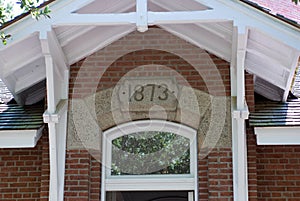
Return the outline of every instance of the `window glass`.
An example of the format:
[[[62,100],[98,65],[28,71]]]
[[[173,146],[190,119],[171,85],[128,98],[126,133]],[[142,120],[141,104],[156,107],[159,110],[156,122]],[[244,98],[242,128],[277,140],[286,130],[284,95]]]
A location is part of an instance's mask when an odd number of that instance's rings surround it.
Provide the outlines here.
[[[190,140],[180,135],[168,132],[148,131],[146,132],[140,132],[122,136],[113,140],[112,141],[112,152],[111,175],[133,175],[168,174],[190,174]]]

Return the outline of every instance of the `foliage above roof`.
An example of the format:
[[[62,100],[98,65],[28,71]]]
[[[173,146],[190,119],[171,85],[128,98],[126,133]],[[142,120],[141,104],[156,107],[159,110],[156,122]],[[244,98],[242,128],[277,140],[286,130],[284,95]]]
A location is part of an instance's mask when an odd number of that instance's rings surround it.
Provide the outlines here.
[[[20,0],[15,3],[20,5],[20,9],[25,13],[30,13],[32,17],[36,19],[37,21],[40,17],[44,16],[46,18],[50,18],[50,15],[49,15],[51,11],[48,6],[40,5],[42,2],[39,0]],[[14,7],[11,3],[7,3],[5,4],[0,0],[0,28],[6,24],[8,22],[14,18]],[[0,34],[0,39],[4,45],[7,43],[7,39],[11,37],[11,35],[1,31]]]

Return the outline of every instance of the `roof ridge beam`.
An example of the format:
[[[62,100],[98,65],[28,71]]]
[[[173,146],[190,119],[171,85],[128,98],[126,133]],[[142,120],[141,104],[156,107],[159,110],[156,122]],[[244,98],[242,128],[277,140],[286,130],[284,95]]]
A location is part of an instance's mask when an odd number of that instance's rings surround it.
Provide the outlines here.
[[[216,10],[206,10],[204,11],[186,11],[164,12],[156,12],[148,11],[148,25],[174,24],[198,23],[203,22],[224,22],[231,21],[220,15],[216,15]],[[79,14],[73,13],[66,17],[54,23],[54,27],[60,26],[64,26],[69,25],[69,26],[80,25],[88,25],[92,26],[107,25],[117,25],[136,24],[136,23],[140,26],[136,16],[138,15],[135,11],[130,13],[120,13],[98,14]]]

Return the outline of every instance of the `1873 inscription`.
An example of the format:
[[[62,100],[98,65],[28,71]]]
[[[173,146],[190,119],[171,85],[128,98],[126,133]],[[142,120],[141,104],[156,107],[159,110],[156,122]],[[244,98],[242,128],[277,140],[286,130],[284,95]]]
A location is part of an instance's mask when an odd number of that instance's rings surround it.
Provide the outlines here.
[[[165,84],[158,85],[154,84],[140,85],[136,85],[132,91],[132,87],[129,83],[129,88],[128,93],[131,94],[129,98],[129,101],[132,102],[132,100],[137,101],[142,101],[146,98],[149,98],[149,101],[155,101],[155,99],[158,99],[162,101],[166,101],[168,99],[169,95],[169,93],[168,86]],[[146,94],[149,89],[147,88],[150,88],[150,96],[146,97],[145,92]],[[173,90],[172,93],[174,93]]]
[[[138,111],[146,111],[154,105],[159,105],[163,107],[167,110],[172,110],[176,108],[178,90],[177,85],[174,79],[169,77],[157,78],[139,77],[141,78],[128,78],[121,83],[119,90],[119,96],[122,108],[125,110]]]

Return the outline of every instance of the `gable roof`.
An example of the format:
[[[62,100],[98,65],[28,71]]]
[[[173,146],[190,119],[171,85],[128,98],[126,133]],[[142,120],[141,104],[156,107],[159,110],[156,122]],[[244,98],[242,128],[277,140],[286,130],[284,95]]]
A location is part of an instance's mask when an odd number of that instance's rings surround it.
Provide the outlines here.
[[[246,57],[245,62],[246,70],[255,75],[255,91],[273,100],[286,100],[292,78],[299,56],[300,38],[299,30],[279,20],[274,19],[262,12],[238,1],[218,0],[184,0],[155,0],[148,0],[149,5],[148,22],[164,29],[230,62],[233,58],[232,51],[237,39],[236,34],[242,33],[246,34]],[[126,35],[136,28],[135,1],[131,0],[120,1],[116,0],[61,0],[50,3],[52,19],[34,22],[28,16],[5,28],[7,32],[12,34],[13,38],[6,47],[0,47],[0,63],[1,69],[0,76],[14,96],[18,104],[31,104],[45,98],[45,79],[46,75],[45,62],[46,53],[42,42],[51,38],[52,53],[65,63],[55,63],[56,68],[60,75],[63,75],[63,68],[74,63]],[[171,12],[182,11],[175,14],[183,17],[177,21],[168,21]],[[184,16],[194,15],[197,21],[184,21]],[[236,27],[240,33],[235,33]]]
[[[22,106],[15,104],[0,104],[0,130],[25,130],[38,129],[42,127],[44,123],[43,122],[44,103],[42,102],[29,106]]]
[[[34,147],[41,136],[44,125],[43,119],[44,107],[44,102],[41,102],[34,105],[26,106],[20,106],[16,104],[0,104],[0,148],[13,148],[30,147]]]
[[[247,2],[251,2],[253,6],[259,7],[274,16],[291,23],[298,24],[300,23],[300,5],[288,0],[267,0],[269,1],[263,0],[251,0]],[[246,0],[242,0],[246,2],[248,1]]]
[[[295,100],[297,101],[289,101],[285,103],[280,102],[268,101],[261,101],[256,104],[255,108],[255,112],[251,113],[249,117],[249,120],[250,126],[259,127],[274,127],[281,126],[279,127],[286,126],[300,126],[300,100]]]

